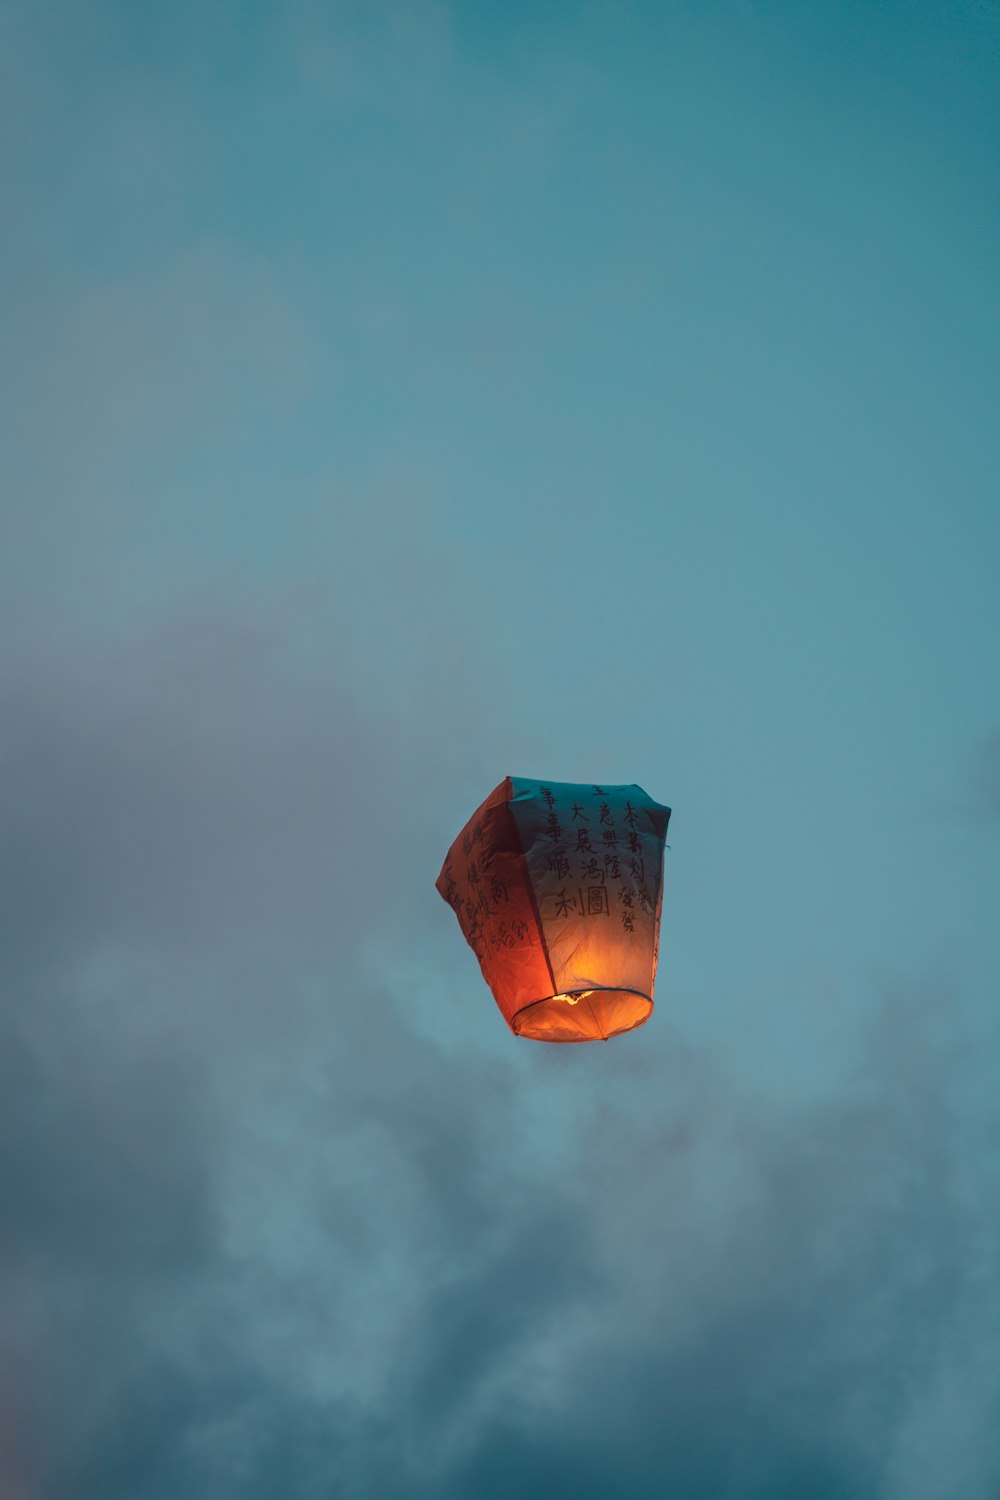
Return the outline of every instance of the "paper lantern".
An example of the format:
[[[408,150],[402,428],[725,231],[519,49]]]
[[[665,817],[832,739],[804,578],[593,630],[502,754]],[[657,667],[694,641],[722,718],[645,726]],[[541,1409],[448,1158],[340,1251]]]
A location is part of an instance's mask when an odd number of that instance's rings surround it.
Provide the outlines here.
[[[507,1023],[516,1034],[557,1043],[606,1039],[644,1024],[652,1012],[663,886],[663,854],[670,809],[653,801],[640,787],[544,782],[508,777],[487,798],[452,844],[436,884],[443,898],[451,905]]]

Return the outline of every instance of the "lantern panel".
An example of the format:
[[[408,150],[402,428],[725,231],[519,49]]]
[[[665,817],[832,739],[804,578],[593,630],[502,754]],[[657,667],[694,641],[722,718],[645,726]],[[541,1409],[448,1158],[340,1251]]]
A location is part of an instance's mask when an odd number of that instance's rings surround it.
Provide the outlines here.
[[[507,778],[487,799],[452,845],[437,883],[439,891],[452,906],[509,1026],[519,1035],[554,1041],[604,1039],[643,1024],[651,1012],[661,910],[663,850],[670,810],[656,803],[639,787],[568,784]]]
[[[517,1012],[554,991],[528,871],[509,807],[511,784],[508,777],[473,815],[451,846],[436,886],[454,910],[463,932],[509,1025]]]

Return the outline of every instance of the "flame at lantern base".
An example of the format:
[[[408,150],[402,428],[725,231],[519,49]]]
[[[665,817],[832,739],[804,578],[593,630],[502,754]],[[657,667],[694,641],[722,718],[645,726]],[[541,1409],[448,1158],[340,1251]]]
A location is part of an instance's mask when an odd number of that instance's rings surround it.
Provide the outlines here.
[[[617,989],[589,989],[545,998],[524,1007],[514,1016],[511,1025],[516,1035],[551,1042],[566,1042],[608,1039],[645,1024],[652,1012],[653,1004],[649,997],[633,991]]]

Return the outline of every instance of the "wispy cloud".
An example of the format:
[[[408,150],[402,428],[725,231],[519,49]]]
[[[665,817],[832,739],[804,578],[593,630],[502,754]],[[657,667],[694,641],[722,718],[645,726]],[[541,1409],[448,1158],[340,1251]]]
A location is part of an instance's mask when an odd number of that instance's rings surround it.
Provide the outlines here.
[[[286,633],[211,614],[74,677],[47,661],[17,693],[16,737],[8,744],[3,886],[15,941],[5,952],[3,1188],[4,1383],[14,1386],[30,1496],[161,1497],[180,1488],[238,1494],[326,1494],[543,1495],[557,1482],[585,1494],[648,1495],[650,1481],[709,1493],[928,1496],[954,1466],[984,1498],[995,1461],[997,1233],[983,1183],[997,1126],[967,1086],[970,1058],[936,1022],[942,995],[909,987],[884,1003],[858,1053],[856,1084],[821,1103],[750,1099],[734,1066],[678,1046],[658,1070],[633,1046],[556,1056],[545,1049],[457,1046],[410,1023],[405,987],[385,983],[372,960],[387,911],[412,931],[428,850],[408,849],[407,799],[429,766],[390,767],[362,705],[304,667]],[[955,1425],[947,1392],[968,1379],[975,1395]]]
[[[996,1500],[1000,1248],[992,843],[951,818],[931,863],[918,811],[989,717],[995,443],[990,377],[994,236],[981,192],[998,139],[986,14],[955,7],[888,32],[840,6],[796,22],[735,6],[725,27],[683,8],[426,5],[43,4],[0,2],[1,262],[0,404],[6,418],[0,522],[0,1487],[6,1500],[579,1496]],[[433,881],[445,849],[477,801],[505,774],[609,774],[677,805],[656,1018],[608,1047],[545,1049],[509,1037]],[[985,738],[964,785],[981,828],[1000,814],[997,736]]]
[[[1000,732],[995,732],[983,737],[976,751],[971,770],[971,789],[977,810],[992,821],[1000,818]]]

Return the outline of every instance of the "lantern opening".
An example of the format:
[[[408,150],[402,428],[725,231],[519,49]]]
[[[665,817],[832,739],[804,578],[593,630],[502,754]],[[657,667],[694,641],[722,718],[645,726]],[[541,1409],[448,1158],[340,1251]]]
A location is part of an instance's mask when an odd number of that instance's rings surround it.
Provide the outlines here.
[[[643,1025],[653,1011],[653,1002],[646,996],[631,990],[594,988],[544,998],[525,1007],[516,1013],[511,1022],[512,1028],[518,1036],[552,1042],[586,1041],[609,1038]]]

